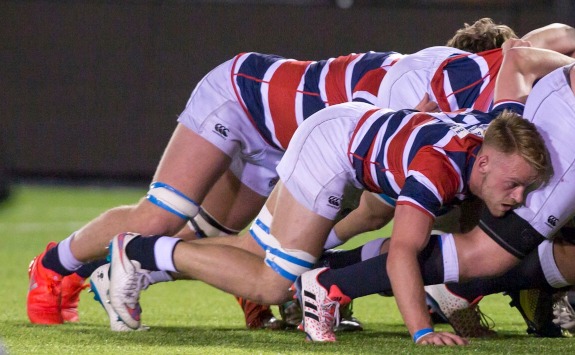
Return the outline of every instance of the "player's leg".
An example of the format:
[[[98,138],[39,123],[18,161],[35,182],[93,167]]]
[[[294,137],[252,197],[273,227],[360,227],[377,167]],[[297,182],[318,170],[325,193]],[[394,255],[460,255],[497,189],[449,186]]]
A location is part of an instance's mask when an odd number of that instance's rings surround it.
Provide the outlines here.
[[[226,169],[230,158],[216,147],[185,127],[179,126],[174,133],[155,176],[155,181],[161,182],[165,187],[149,189],[148,195],[156,198],[155,203],[148,199],[142,199],[137,205],[123,206],[109,210],[89,223],[71,236],[56,245],[52,244],[50,248],[36,258],[30,268],[31,290],[29,294],[28,313],[32,323],[60,324],[63,319],[59,316],[61,304],[59,300],[62,286],[60,282],[63,277],[70,275],[88,261],[105,257],[108,244],[112,236],[126,230],[134,230],[149,234],[159,233],[166,234],[176,233],[184,225],[186,216],[193,217],[197,210],[197,202],[202,200],[211,182]],[[176,214],[158,204],[177,204]],[[161,197],[156,190],[162,190]],[[78,283],[74,288],[82,287]],[[185,155],[180,152],[190,152]]]
[[[206,282],[224,291],[247,298],[259,303],[278,304],[288,299],[291,295],[288,290],[297,275],[313,266],[315,259],[322,247],[324,240],[312,237],[301,240],[302,235],[310,236],[322,233],[327,234],[333,223],[303,207],[290,197],[288,191],[281,195],[282,205],[273,212],[273,204],[268,203],[257,218],[251,230],[251,235],[247,234],[235,238],[217,237],[186,243],[178,242],[180,239],[169,237],[151,237],[145,238],[122,234],[114,238],[112,246],[112,267],[110,291],[110,299],[113,307],[129,327],[136,329],[139,325],[139,314],[130,313],[129,309],[138,310],[139,292],[128,292],[124,289],[137,281],[147,270],[179,272],[191,278]],[[280,222],[276,226],[271,213],[282,213]],[[217,239],[225,239],[226,243],[210,242]],[[116,277],[116,270],[126,273]],[[129,306],[124,313],[124,304]],[[135,297],[126,298],[129,293]],[[118,255],[125,255],[122,259]]]
[[[194,219],[190,220],[177,237],[187,240],[193,240],[200,237],[229,236],[236,236],[254,219],[265,202],[266,197],[255,192],[240,181],[232,171],[228,170],[218,181],[205,198],[200,212]],[[285,328],[284,322],[274,317],[270,306],[258,304],[242,297],[235,297],[239,304],[244,314],[247,329],[281,329]],[[242,169],[245,174],[249,167],[246,169]]]
[[[126,283],[121,279],[135,277],[144,270],[158,270],[179,271],[190,277],[204,281],[223,290],[258,302],[278,304],[290,298],[288,289],[299,275],[312,267],[322,250],[328,233],[340,208],[340,203],[345,187],[354,181],[355,171],[346,158],[348,145],[345,138],[350,139],[356,123],[351,118],[359,120],[366,105],[360,105],[342,113],[335,109],[322,110],[315,119],[310,118],[298,129],[277,169],[281,179],[250,229],[250,233],[237,238],[215,237],[188,243],[179,243],[168,237],[157,237],[158,248],[147,243],[153,238],[132,238],[119,249],[112,249],[112,264],[111,301],[114,308],[128,302],[132,308],[137,305],[139,294],[124,290]],[[122,260],[131,260],[133,270],[124,275],[114,276],[115,253],[119,255],[127,254]],[[173,262],[162,266],[154,263],[161,259],[163,264],[167,258]],[[342,136],[341,140],[328,139],[333,135],[327,133],[335,133]],[[121,298],[127,293],[135,296],[126,301]],[[119,246],[124,237],[120,236],[114,239]],[[131,326],[138,326],[137,320]]]

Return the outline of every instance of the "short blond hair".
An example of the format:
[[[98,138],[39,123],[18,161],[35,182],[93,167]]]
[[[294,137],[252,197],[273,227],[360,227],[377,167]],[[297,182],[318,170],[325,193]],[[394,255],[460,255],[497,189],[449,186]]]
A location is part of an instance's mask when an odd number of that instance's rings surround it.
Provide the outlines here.
[[[484,138],[483,145],[492,147],[496,150],[505,154],[517,154],[523,158],[536,172],[539,184],[546,183],[552,175],[552,168],[548,152],[546,148],[544,140],[533,123],[525,119],[520,115],[512,111],[505,110],[494,119],[489,125]]]
[[[447,46],[457,48],[472,53],[476,53],[493,49],[500,48],[505,41],[511,38],[519,38],[509,26],[495,24],[491,18],[483,18],[478,20],[472,25],[465,23],[463,28],[459,29],[454,36],[447,42]]]

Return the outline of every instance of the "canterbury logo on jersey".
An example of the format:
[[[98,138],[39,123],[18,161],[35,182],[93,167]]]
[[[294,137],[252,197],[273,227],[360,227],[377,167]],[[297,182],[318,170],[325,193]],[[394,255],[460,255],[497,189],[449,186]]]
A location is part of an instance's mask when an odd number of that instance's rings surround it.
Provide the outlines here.
[[[225,138],[229,137],[228,136],[229,129],[223,125],[219,123],[214,126],[214,131],[218,133],[221,136]]]
[[[330,196],[328,199],[328,204],[329,206],[334,208],[339,209],[341,205],[341,198],[336,196]]]
[[[552,226],[555,227],[559,221],[558,218],[552,215],[550,215],[547,220],[547,224]]]

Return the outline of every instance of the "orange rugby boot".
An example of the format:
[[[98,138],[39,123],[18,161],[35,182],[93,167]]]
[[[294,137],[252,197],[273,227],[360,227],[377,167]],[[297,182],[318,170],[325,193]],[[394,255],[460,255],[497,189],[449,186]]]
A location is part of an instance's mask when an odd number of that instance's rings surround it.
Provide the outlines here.
[[[85,283],[85,279],[75,273],[64,277],[61,284],[61,313],[62,317],[65,322],[78,322],[79,320],[78,307],[81,291],[89,287],[89,284]]]
[[[63,324],[63,318],[61,312],[61,290],[62,276],[55,272],[44,267],[41,262],[46,252],[58,244],[54,242],[50,242],[47,246],[45,251],[33,259],[30,264],[28,269],[29,281],[29,288],[27,296],[27,312],[30,322],[36,324]]]
[[[275,318],[270,308],[271,306],[258,304],[241,297],[235,297],[244,313],[246,325],[247,328],[252,330],[259,329],[282,330],[286,328],[285,324],[282,320]]]

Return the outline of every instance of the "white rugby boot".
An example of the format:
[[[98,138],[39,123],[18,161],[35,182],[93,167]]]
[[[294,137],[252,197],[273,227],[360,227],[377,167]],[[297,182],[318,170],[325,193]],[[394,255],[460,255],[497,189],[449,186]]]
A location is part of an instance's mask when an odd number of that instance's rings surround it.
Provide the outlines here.
[[[104,264],[96,269],[90,276],[90,292],[94,293],[94,300],[98,301],[107,314],[110,321],[110,327],[112,331],[120,332],[133,331],[133,329],[127,326],[121,319],[110,304],[109,297],[109,291],[110,283],[109,274],[110,264]],[[144,331],[150,328],[142,324],[137,330]]]
[[[111,305],[120,318],[126,325],[132,329],[138,329],[140,326],[142,310],[139,303],[140,292],[149,285],[149,271],[142,269],[139,262],[134,260],[129,260],[125,252],[126,245],[132,240],[140,235],[133,233],[121,233],[113,238],[110,244],[110,280],[109,297]]]
[[[332,285],[329,291],[317,281],[317,276],[328,268],[318,268],[304,273],[297,279],[295,284],[297,291],[296,295],[299,299],[302,309],[303,328],[309,341],[324,342],[332,342],[336,341],[334,329],[340,318],[339,310],[341,306],[345,306],[351,302],[350,298],[342,293],[340,289],[336,285]]]

